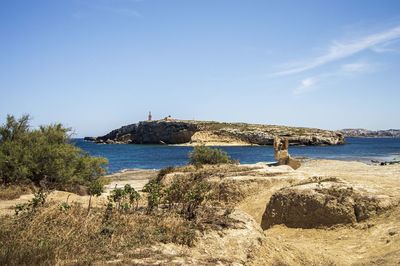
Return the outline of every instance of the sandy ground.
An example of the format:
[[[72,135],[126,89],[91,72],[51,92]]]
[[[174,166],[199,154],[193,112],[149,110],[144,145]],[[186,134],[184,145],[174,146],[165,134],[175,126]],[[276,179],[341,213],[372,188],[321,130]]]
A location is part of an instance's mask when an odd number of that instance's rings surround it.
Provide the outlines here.
[[[350,265],[354,264],[367,265],[400,265],[400,207],[398,206],[381,215],[357,224],[345,225],[322,229],[311,229],[289,228],[282,225],[277,225],[265,231],[266,240],[263,246],[255,255],[254,265]],[[380,166],[373,166],[358,162],[350,162],[327,160],[314,160],[306,163],[300,168],[287,176],[303,179],[314,176],[337,177],[354,184],[376,191],[381,194],[388,195],[396,202],[400,202],[400,165]],[[278,189],[286,185],[279,183],[271,187],[264,188],[257,194],[245,199],[238,207],[253,216],[259,222],[271,195]]]
[[[313,229],[288,228],[282,225],[276,225],[267,230],[263,231],[264,237],[261,247],[250,251],[248,255],[252,265],[400,265],[400,207],[399,205],[380,215],[355,224],[340,225],[329,228]],[[350,183],[391,197],[394,202],[400,202],[400,165],[377,166],[356,162],[328,160],[313,160],[305,162],[297,171],[285,166],[271,167],[259,163],[259,167],[244,175],[237,174],[226,178],[236,182],[240,186],[249,186],[249,193],[235,208],[250,215],[255,221],[259,225],[266,206],[272,194],[280,189],[316,176],[323,177],[336,177]],[[156,171],[140,170],[142,171],[128,171],[110,176],[112,183],[105,188],[108,191],[116,186],[121,187],[129,183],[139,191],[151,177],[156,175]],[[69,201],[76,201],[86,204],[88,200],[87,196],[82,197],[69,193],[57,191],[48,196],[50,200],[65,201],[70,194]],[[15,204],[25,202],[30,199],[33,195],[24,195],[18,199],[10,201],[0,201],[0,214],[12,213]],[[206,249],[212,253],[213,247],[221,249],[220,245],[223,241],[214,236],[208,243],[215,243]],[[95,204],[105,204],[107,192],[95,200]],[[226,250],[226,257],[232,256],[239,247],[238,245],[230,251]],[[195,249],[190,253],[195,255]],[[230,246],[226,242],[223,246]]]

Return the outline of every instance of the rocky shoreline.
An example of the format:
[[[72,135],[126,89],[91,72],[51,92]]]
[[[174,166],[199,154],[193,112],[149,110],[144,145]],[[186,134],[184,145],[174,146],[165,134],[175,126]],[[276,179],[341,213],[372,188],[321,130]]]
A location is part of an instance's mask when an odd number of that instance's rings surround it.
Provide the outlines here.
[[[118,129],[113,130],[104,136],[94,137],[85,137],[85,141],[108,144],[154,144],[185,145],[196,145],[200,144],[209,145],[272,145],[275,136],[284,137],[288,139],[290,145],[333,145],[344,144],[345,140],[343,134],[339,132],[312,128],[294,127],[270,125],[265,125],[238,123],[225,123],[210,121],[194,121],[169,119],[171,120],[142,121],[138,123],[124,126]]]

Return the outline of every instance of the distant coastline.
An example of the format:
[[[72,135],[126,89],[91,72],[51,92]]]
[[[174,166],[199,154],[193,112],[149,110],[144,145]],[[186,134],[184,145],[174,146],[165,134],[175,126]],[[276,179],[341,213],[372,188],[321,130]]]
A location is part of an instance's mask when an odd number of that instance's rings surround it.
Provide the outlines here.
[[[346,137],[354,137],[373,138],[400,138],[400,129],[377,130],[358,129],[343,129],[339,131]]]

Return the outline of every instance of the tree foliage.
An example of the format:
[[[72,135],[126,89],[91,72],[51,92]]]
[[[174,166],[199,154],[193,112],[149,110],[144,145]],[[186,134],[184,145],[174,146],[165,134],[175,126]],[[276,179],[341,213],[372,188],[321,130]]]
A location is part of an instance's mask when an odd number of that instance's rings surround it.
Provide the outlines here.
[[[203,145],[199,145],[201,146],[195,146],[192,152],[189,153],[190,163],[194,165],[211,164],[222,164],[233,163],[232,159],[228,156],[228,154],[220,149],[207,147]]]
[[[105,173],[105,167],[107,160],[103,158],[92,157],[77,147],[69,143],[70,139],[69,133],[70,129],[64,127],[60,124],[54,124],[40,127],[36,129],[31,129],[29,123],[30,119],[29,115],[25,115],[18,119],[11,115],[8,115],[5,123],[0,126],[0,183],[5,184],[14,184],[33,183],[38,186],[46,186],[52,188],[61,188],[72,185],[88,185]]]

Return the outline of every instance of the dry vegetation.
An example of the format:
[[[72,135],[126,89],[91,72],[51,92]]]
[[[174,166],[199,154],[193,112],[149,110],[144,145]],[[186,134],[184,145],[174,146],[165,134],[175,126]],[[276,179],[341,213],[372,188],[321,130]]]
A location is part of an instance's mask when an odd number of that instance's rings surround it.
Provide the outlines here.
[[[190,247],[194,244],[198,236],[209,230],[219,230],[234,226],[235,222],[229,216],[232,210],[224,204],[228,198],[229,190],[224,190],[213,182],[209,182],[208,178],[223,169],[228,172],[228,167],[219,165],[198,167],[167,168],[160,171],[157,177],[151,180],[143,189],[144,193],[139,193],[129,185],[112,190],[108,197],[108,203],[104,206],[88,208],[80,204],[45,202],[46,194],[37,193],[33,199],[24,205],[17,206],[18,215],[0,217],[0,265],[25,265],[86,264],[118,260],[123,263],[127,263],[131,260],[157,256],[157,251],[152,248],[157,245],[170,243]],[[168,185],[163,184],[166,175],[171,174],[178,170],[187,171],[184,177],[176,178]],[[234,166],[235,171],[240,171],[245,169]],[[98,195],[93,191],[94,196]]]
[[[51,204],[39,209],[34,213],[28,213],[15,217],[3,217],[1,221],[0,240],[1,249],[0,260],[0,265],[53,265],[57,262],[86,264],[95,261],[105,261],[114,259],[118,257],[118,253],[122,252],[129,257],[139,257],[144,255],[138,251],[128,254],[136,249],[142,249],[157,243],[172,243],[190,245],[194,242],[196,222],[188,221],[176,214],[163,212],[148,215],[142,212],[122,213],[116,212],[105,219],[106,209],[93,209],[88,216],[86,208],[79,205],[73,205],[67,210],[63,210],[58,204]]]
[[[21,195],[26,194],[32,193],[34,189],[30,186],[16,185],[11,185],[3,186],[5,185],[0,185],[0,200],[11,200],[19,198]]]

